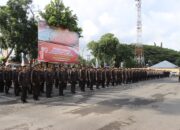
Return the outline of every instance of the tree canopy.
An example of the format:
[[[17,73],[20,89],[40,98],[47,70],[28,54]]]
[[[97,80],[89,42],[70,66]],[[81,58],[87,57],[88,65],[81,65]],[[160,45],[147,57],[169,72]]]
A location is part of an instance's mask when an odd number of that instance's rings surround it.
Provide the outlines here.
[[[124,62],[125,67],[136,67],[137,64],[135,60],[134,59],[134,45],[122,44],[119,41],[113,34],[104,34],[99,41],[92,41],[88,43],[88,48],[91,52],[92,55],[96,58],[100,60],[100,63],[104,62],[108,63],[117,67],[119,67],[121,62]],[[180,65],[180,52],[174,51],[175,50],[160,47],[156,46],[144,45],[143,44],[144,50],[145,63],[151,66],[151,65],[155,64],[164,60],[167,60],[177,65]]]
[[[162,48],[157,46],[144,45],[144,49],[145,63],[149,63],[151,65],[155,64],[164,60],[168,60],[168,61],[173,63],[175,64],[177,63],[177,59],[180,57],[180,52],[170,49],[166,48]]]
[[[10,48],[11,50],[6,58],[5,59],[5,63],[14,49],[16,56],[18,56],[22,51],[25,55],[28,54],[29,54],[31,58],[36,58],[37,56],[37,23],[34,18],[35,17],[30,17],[29,13],[30,5],[32,4],[32,0],[9,0],[5,6],[0,6],[0,46],[2,49],[6,49]]]
[[[119,43],[118,37],[117,39],[114,35],[115,34],[108,33],[104,35],[99,39],[101,40],[97,41],[92,41],[88,43],[88,47],[91,51],[91,52],[101,63],[102,65],[105,61],[105,63],[109,64],[113,62],[116,56],[116,51],[115,51],[117,46]]]
[[[72,10],[70,10],[70,8],[65,6],[62,0],[51,0],[51,2],[45,7],[45,11],[40,13],[42,17],[43,18],[44,18],[47,23],[51,26],[60,27],[65,29],[69,29],[71,31],[77,32],[81,38],[82,29],[79,27],[78,26],[78,19],[76,15],[75,14],[74,15]]]

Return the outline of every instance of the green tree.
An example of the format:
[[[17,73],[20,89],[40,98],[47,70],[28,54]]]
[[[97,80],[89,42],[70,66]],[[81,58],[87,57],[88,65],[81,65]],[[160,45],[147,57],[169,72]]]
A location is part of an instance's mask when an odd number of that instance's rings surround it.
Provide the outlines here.
[[[79,63],[82,65],[86,65],[86,61],[83,57],[79,55],[78,59],[79,57]]]
[[[81,38],[82,29],[79,27],[78,26],[78,19],[76,15],[72,13],[74,12],[68,7],[65,7],[65,6],[62,0],[53,0],[45,7],[45,11],[40,13],[43,19],[44,17],[45,21],[49,24],[48,25],[52,26],[59,27],[63,28],[68,29],[71,31],[77,32]]]
[[[180,56],[178,59],[177,57],[175,64],[178,66],[180,66]]]
[[[17,57],[18,55],[22,52],[24,52],[26,56],[26,54],[29,54],[31,58],[36,58],[37,52],[37,23],[34,18],[35,17],[30,17],[30,6],[32,2],[32,0],[9,0],[5,6],[0,6],[0,35],[0,47],[4,49],[6,49],[10,48],[11,50],[7,56],[6,58],[5,56],[4,63],[5,63],[11,54],[14,49]]]
[[[97,41],[92,41],[88,43],[88,49],[91,50],[91,54],[95,55],[93,56],[96,57],[100,62],[102,66],[104,64],[102,63],[107,63],[108,65],[112,64],[115,58],[116,54],[116,48],[119,43],[118,37],[117,39],[114,35],[115,34],[108,33],[104,35],[99,39],[101,40]]]
[[[116,50],[116,51],[115,66],[118,67],[119,67],[121,62],[128,62],[129,63],[128,65],[125,66],[131,67],[129,66],[133,67],[134,67],[133,64],[131,65],[133,66],[129,65],[129,64],[131,63],[129,62],[133,63],[134,57],[134,47],[130,45],[124,44],[118,44]]]
[[[169,61],[175,64],[177,59],[180,57],[180,53],[174,50],[165,48],[158,47],[156,46],[144,45],[144,49],[145,63],[149,63],[150,60],[152,65],[165,60]]]
[[[137,66],[137,62],[133,59],[135,58],[134,57],[127,59],[126,59],[124,63],[125,63],[124,66],[124,67],[128,68],[132,68]]]

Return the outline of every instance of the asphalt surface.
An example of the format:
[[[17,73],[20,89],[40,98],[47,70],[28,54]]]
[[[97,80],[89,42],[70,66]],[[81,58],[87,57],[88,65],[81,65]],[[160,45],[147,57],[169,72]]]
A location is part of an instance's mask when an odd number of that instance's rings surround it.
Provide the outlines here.
[[[97,90],[91,91],[89,90],[84,93],[79,91],[74,95],[70,94],[68,90],[67,91],[65,97],[58,97],[55,89],[53,93],[53,97],[48,99],[47,100],[43,94],[39,101],[33,101],[31,96],[28,96],[28,104],[22,104],[19,97],[15,97],[12,95],[5,96],[4,94],[0,94],[0,130],[180,130],[180,84],[176,78],[164,78],[166,79],[150,80],[128,85],[124,85]]]

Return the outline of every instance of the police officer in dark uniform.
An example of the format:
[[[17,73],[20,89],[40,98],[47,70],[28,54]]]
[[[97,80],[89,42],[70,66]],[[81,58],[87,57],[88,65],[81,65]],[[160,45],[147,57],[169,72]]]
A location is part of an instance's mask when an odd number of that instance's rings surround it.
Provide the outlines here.
[[[27,83],[28,87],[27,90],[28,88],[28,94],[32,94],[32,90],[33,86],[31,80],[31,75],[33,68],[31,67],[27,67],[27,72],[29,76],[29,79]]]
[[[114,70],[115,80],[116,85],[118,85],[119,81],[118,80],[118,69],[117,68]]]
[[[20,88],[18,79],[19,73],[19,68],[16,68],[16,70],[14,70],[12,74],[13,76],[14,90],[14,92],[15,96],[19,96],[19,94],[21,90],[21,88]]]
[[[106,68],[106,85],[108,88],[111,81],[111,73],[109,68]]]
[[[89,77],[88,81],[89,79],[89,84],[90,90],[93,90],[93,86],[95,83],[95,70],[91,67],[88,72],[88,79]]]
[[[122,74],[122,70],[123,69],[119,68],[118,73],[118,82],[120,86],[122,83],[123,75]]]
[[[47,68],[45,79],[46,83],[46,97],[49,98],[51,97],[52,90],[53,86],[54,74],[53,70],[51,69],[53,68]]]
[[[39,72],[40,74],[40,92],[43,93],[44,93],[44,86],[45,82],[44,84],[45,80],[45,73],[43,68],[41,68]]]
[[[102,72],[99,67],[96,71],[96,89],[99,89],[100,84],[101,86],[102,78]]]
[[[7,67],[4,74],[5,80],[5,93],[8,94],[9,92],[10,87],[11,89],[12,81],[12,72],[10,68],[11,67]]]
[[[82,67],[79,71],[79,85],[82,92],[85,92],[85,88],[86,80],[87,76],[86,78],[86,72],[84,67]]]
[[[2,67],[0,67],[0,93],[3,93],[4,91],[4,72]]]
[[[26,66],[25,68],[24,66],[21,72],[19,72],[18,81],[20,83],[22,91],[21,95],[21,99],[23,103],[24,103],[28,102],[26,101],[27,97],[27,90],[28,84],[27,83],[29,79],[30,78],[28,73],[27,72]]]
[[[115,70],[114,66],[111,70],[112,79],[111,80],[112,86],[116,85],[115,84]]]
[[[102,86],[102,88],[105,88],[106,76],[105,69],[103,67],[101,70],[102,78],[101,82]]]
[[[55,88],[59,88],[59,69],[57,68],[55,68]]]
[[[70,71],[70,77],[71,89],[71,93],[74,94],[75,94],[76,85],[78,78],[78,74],[75,68],[73,67]]]
[[[38,68],[36,67],[32,70],[31,76],[31,80],[33,87],[32,85],[33,96],[34,101],[35,100],[39,100],[40,88],[40,73]]]
[[[64,79],[65,77],[64,81],[64,85],[63,89],[66,89],[67,87],[69,76],[69,72],[68,68],[64,67]]]
[[[67,73],[64,67],[62,67],[60,68],[59,77],[59,96],[63,96],[64,94],[63,95],[63,91],[66,87],[67,79]]]
[[[90,76],[89,78],[90,74],[89,76],[90,72],[90,67],[87,67],[86,70],[86,75],[87,77],[86,78],[87,88],[90,88]]]

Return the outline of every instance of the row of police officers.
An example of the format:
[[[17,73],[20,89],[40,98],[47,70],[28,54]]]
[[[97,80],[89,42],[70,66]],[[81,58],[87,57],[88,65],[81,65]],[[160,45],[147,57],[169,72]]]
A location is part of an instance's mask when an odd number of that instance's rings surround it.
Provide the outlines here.
[[[8,94],[10,88],[14,88],[14,92],[15,96],[19,96],[21,93],[21,99],[23,103],[26,103],[27,95],[28,93],[33,95],[33,100],[39,100],[40,93],[45,93],[47,98],[50,98],[52,94],[53,88],[54,87],[59,91],[59,95],[62,96],[64,95],[64,91],[70,84],[70,92],[75,95],[77,86],[78,86],[83,93],[87,88],[91,90],[95,88],[98,89],[107,87],[112,86],[124,84],[134,83],[140,81],[154,79],[168,77],[170,72],[141,69],[133,69],[111,68],[104,68],[82,67],[64,67],[62,66],[57,68],[53,67],[49,67],[45,68],[38,66],[31,68],[25,67],[20,67],[13,70],[9,67],[3,68],[5,67],[0,67],[0,93],[4,93]]]

